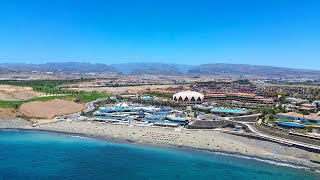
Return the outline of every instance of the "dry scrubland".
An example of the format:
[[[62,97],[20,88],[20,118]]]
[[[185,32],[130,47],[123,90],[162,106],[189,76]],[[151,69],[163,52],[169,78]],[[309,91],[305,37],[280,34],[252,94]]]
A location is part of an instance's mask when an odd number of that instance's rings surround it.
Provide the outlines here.
[[[0,85],[0,100],[3,101],[15,101],[26,100],[41,96],[42,94],[43,93],[36,92],[30,87],[23,87],[7,85]]]
[[[104,92],[112,94],[119,94],[128,92],[131,93],[135,93],[143,91],[146,91],[147,89],[154,90],[171,87],[178,87],[175,85],[145,85],[141,86],[132,86],[114,87],[88,87],[74,88],[70,88],[68,89],[79,91],[93,92],[92,91]]]
[[[53,100],[49,101],[45,101],[45,102],[36,101],[22,104],[20,108],[20,112],[27,116],[31,118],[44,119],[51,119],[55,117],[56,116],[75,113],[86,109],[86,105],[76,103],[72,101],[64,100]]]

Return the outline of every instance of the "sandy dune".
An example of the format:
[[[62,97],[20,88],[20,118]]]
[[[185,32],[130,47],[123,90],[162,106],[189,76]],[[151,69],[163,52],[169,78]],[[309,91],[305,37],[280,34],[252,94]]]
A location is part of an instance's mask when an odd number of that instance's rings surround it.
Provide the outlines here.
[[[30,87],[23,87],[7,85],[0,85],[0,100],[7,101],[14,101],[25,100],[41,96],[41,93],[37,92],[36,92]]]
[[[37,101],[33,102],[25,103],[20,107],[20,112],[29,117],[36,118],[51,119],[55,117],[56,116],[75,113],[86,109],[86,105],[76,103],[72,101],[62,100],[53,100],[51,101],[41,102]]]
[[[12,119],[16,118],[16,113],[14,109],[10,108],[0,108],[0,119]]]

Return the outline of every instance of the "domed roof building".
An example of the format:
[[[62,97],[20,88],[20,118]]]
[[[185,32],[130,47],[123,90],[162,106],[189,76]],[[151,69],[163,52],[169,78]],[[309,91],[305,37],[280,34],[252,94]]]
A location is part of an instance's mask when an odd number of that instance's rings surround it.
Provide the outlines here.
[[[192,91],[188,90],[190,91],[185,91],[179,92],[173,95],[173,100],[177,101],[181,101],[189,103],[193,103],[202,102],[204,99],[204,95],[200,93],[195,91]]]

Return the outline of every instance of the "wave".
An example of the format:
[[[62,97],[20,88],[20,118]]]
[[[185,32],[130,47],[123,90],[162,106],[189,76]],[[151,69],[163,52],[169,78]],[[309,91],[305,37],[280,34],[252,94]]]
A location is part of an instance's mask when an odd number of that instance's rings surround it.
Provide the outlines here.
[[[257,157],[248,156],[236,154],[229,153],[225,152],[220,152],[208,151],[206,152],[217,154],[228,156],[236,157],[244,159],[249,159],[274,165],[285,167],[295,168],[297,169],[312,170],[309,168],[310,167],[304,166],[293,164],[289,162],[280,162],[281,159],[277,160],[278,159],[273,160],[269,159],[265,159]],[[314,171],[320,173],[320,171],[316,170]]]
[[[84,136],[75,135],[71,135],[71,137],[79,138],[84,139],[91,139],[93,138],[89,138]]]

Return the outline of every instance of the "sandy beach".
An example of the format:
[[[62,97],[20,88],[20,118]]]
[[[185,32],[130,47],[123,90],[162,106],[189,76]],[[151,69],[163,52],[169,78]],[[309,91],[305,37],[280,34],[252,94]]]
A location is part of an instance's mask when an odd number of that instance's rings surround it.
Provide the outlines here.
[[[36,127],[32,127],[29,125],[19,127],[23,129],[27,129],[53,131],[81,134],[95,138],[124,141],[155,146],[167,146],[187,148],[194,148],[204,150],[223,152],[274,160],[284,162],[289,162],[293,164],[297,164],[307,166],[320,171],[320,164],[310,162],[313,161],[319,161],[320,157],[320,154],[310,152],[293,147],[289,147],[275,143],[238,136],[232,135],[218,131],[212,130],[193,130],[166,128],[154,127],[134,126],[111,124],[92,122],[59,121],[59,122],[43,124]],[[1,128],[6,128],[5,126],[1,126]]]
[[[309,167],[310,169],[320,171],[320,164],[315,162],[319,162],[320,158],[320,154],[310,152],[293,147],[289,147],[275,143],[228,134],[217,130],[195,130],[153,127],[125,125],[82,121],[61,121],[42,124],[34,127],[29,123],[20,119],[19,121],[2,121],[6,123],[0,123],[0,129],[10,128],[46,131],[52,131],[64,133],[69,133],[86,136],[94,138],[124,142],[136,143],[141,145],[162,146],[167,146],[177,148],[188,148],[218,152],[225,152],[231,154],[241,155],[281,162],[302,166]]]

